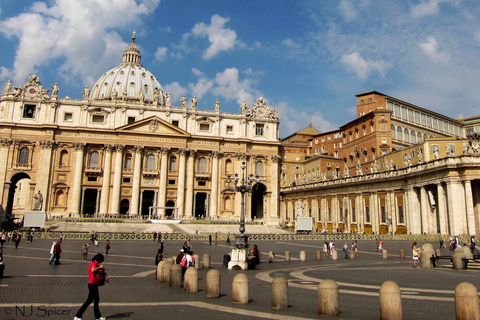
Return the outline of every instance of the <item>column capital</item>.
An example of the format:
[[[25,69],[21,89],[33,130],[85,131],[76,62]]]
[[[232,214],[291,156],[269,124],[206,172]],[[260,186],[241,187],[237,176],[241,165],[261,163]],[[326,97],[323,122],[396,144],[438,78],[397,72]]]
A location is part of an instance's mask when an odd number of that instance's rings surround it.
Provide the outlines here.
[[[5,139],[0,139],[0,142],[2,146],[10,146],[13,142],[13,140],[12,139],[4,138]]]
[[[281,157],[278,155],[272,155],[271,157],[271,161],[275,163],[277,163],[281,162]]]
[[[166,147],[162,147],[158,149],[160,150],[159,151],[161,155],[168,155],[168,154],[170,150],[171,149]]]
[[[144,147],[142,146],[134,146],[134,152],[137,153],[142,153],[144,149]]]
[[[115,147],[114,147],[116,152],[118,153],[122,153],[125,147],[125,145],[115,145]]]
[[[73,145],[74,149],[79,151],[83,151],[85,150],[86,144],[84,143],[74,143]]]
[[[246,161],[249,156],[247,153],[241,152],[237,152],[236,154],[235,152],[235,156],[238,160],[242,160]]]
[[[212,157],[215,158],[219,159],[219,158],[223,157],[223,152],[216,151],[212,151]]]
[[[180,148],[178,151],[178,154],[181,156],[185,156],[188,152],[188,150],[184,148]]]
[[[108,144],[104,145],[104,150],[107,152],[111,152],[114,148],[115,146],[113,145]]]
[[[191,149],[187,149],[188,154],[190,157],[194,157],[196,155],[197,151],[198,150]]]

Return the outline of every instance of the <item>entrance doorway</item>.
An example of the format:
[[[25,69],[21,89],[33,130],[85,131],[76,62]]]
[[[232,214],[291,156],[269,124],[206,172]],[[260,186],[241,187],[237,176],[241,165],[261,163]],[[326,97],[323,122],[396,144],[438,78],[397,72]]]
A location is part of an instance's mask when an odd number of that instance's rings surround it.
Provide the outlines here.
[[[167,219],[174,218],[174,209],[167,209],[165,210],[165,214],[167,218]],[[166,202],[166,207],[175,207],[175,205],[174,201],[170,200]]]
[[[154,204],[154,200],[155,192],[151,190],[145,190],[144,192],[143,190],[142,205],[142,210],[141,215],[144,216],[148,216],[149,214],[149,207],[153,206]]]
[[[121,199],[120,208],[120,214],[128,214],[129,210],[129,206],[130,204],[129,200],[125,199],[123,199],[122,201]]]
[[[251,219],[263,219],[264,217],[264,195],[266,190],[266,186],[265,185],[261,183],[257,183],[254,187],[255,188],[253,192],[252,191],[251,212]]]
[[[207,193],[202,193],[198,192],[200,193],[196,193],[195,200],[195,218],[199,219],[206,216],[206,203]]]
[[[27,202],[31,201],[30,196],[30,178],[27,174],[23,173],[17,173],[11,178],[10,183],[10,187],[8,192],[8,196],[7,203],[5,210],[7,219],[16,214],[24,214],[26,209],[30,204]],[[46,210],[43,206],[41,210]]]
[[[94,216],[96,213],[97,198],[98,190],[96,189],[86,189],[84,193],[83,215],[86,216]]]

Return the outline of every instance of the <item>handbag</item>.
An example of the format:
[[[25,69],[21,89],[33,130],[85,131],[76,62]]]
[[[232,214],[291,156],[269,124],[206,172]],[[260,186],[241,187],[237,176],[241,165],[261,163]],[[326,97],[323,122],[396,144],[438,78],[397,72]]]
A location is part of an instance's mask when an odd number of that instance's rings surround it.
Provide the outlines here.
[[[104,284],[109,282],[109,278],[106,272],[102,269],[101,269],[94,273],[92,284],[99,286],[103,286]]]

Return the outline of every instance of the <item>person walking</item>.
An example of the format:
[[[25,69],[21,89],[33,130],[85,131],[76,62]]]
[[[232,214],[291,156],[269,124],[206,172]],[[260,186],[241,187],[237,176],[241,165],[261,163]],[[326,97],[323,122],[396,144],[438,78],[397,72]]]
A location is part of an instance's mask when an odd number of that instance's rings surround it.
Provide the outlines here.
[[[51,247],[50,252],[50,253],[49,263],[51,263],[50,261],[53,261],[54,259],[54,248],[56,244],[56,242],[54,241]]]
[[[89,245],[88,243],[85,243],[82,248],[82,261],[86,261],[87,260]]]
[[[155,265],[158,266],[159,262],[163,260],[163,253],[162,249],[159,248],[157,251],[157,253],[155,257]],[[157,279],[157,274],[158,270],[156,267],[155,275],[155,279]]]
[[[470,249],[473,254],[476,245],[476,241],[475,236],[471,236],[471,240]]]
[[[153,241],[154,243],[157,242],[157,233],[155,230],[153,233]]]
[[[418,258],[418,253],[420,249],[417,248],[417,242],[414,242],[412,246],[413,265],[414,268],[418,267],[416,265]]]
[[[98,285],[94,284],[94,274],[100,271],[105,269],[103,265],[104,257],[102,254],[98,253],[92,258],[92,262],[89,265],[88,270],[88,274],[89,278],[88,285],[89,293],[87,299],[77,312],[73,320],[82,320],[82,316],[85,311],[92,302],[94,302],[94,315],[97,320],[106,320],[106,318],[102,317],[99,307],[99,302],[100,298],[99,296]]]
[[[108,255],[109,249],[110,251],[111,245],[110,240],[107,239],[107,240],[104,246],[105,246],[106,251],[106,255]]]
[[[354,251],[355,255],[355,257],[358,257],[358,247],[356,239],[352,244],[352,250]]]
[[[15,239],[15,248],[17,249],[19,244],[22,237],[22,234],[21,233],[17,231]]]
[[[231,245],[230,236],[230,235],[228,232],[227,235],[226,245]]]
[[[345,254],[345,259],[348,259],[349,258],[348,253],[348,246],[346,242],[343,247],[343,250]]]
[[[324,256],[328,256],[329,252],[328,254],[328,249],[329,245],[328,247],[328,242],[324,242],[323,246],[323,250]]]
[[[383,241],[380,239],[378,243],[378,252],[382,252],[383,250]]]
[[[61,264],[59,260],[60,259],[61,251],[62,253],[61,244],[62,240],[59,240],[55,245],[53,249],[53,255],[49,262],[50,265],[55,259],[54,265],[59,265]]]
[[[210,233],[208,238],[209,240],[209,245],[212,245],[212,236]]]

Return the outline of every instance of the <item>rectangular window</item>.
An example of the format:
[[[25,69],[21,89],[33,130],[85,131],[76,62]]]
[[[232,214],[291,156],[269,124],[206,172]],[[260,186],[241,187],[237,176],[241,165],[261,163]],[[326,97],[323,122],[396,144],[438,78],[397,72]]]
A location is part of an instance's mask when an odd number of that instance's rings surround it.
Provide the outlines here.
[[[427,127],[431,128],[432,126],[432,118],[431,116],[427,116]]]
[[[396,104],[395,103],[395,107],[394,116],[398,118],[402,118],[401,117],[400,105]]]
[[[386,223],[386,213],[385,206],[381,206],[381,223]]]
[[[403,120],[407,120],[408,117],[407,112],[407,108],[405,107],[400,108],[402,109],[402,118]]]
[[[92,122],[95,123],[102,123],[103,125],[104,121],[105,116],[103,115],[93,115],[92,118]]]
[[[36,109],[36,105],[32,105],[26,104],[24,106],[23,118],[34,119],[35,117]]]
[[[408,111],[409,121],[413,123],[414,121],[414,111],[409,109]]]
[[[318,221],[321,221],[321,208],[318,208]]]
[[[371,222],[370,219],[370,211],[368,206],[366,206],[365,209],[365,217],[366,223],[370,223]]]
[[[437,129],[437,118],[433,118],[433,128],[436,129]]]
[[[332,221],[332,213],[331,208],[328,208],[328,221]]]
[[[388,110],[392,110],[393,112],[393,103],[391,102],[387,102],[387,108]]]
[[[398,212],[399,222],[400,224],[404,224],[405,223],[404,220],[404,216],[403,207],[404,206],[400,205],[398,207]]]
[[[420,112],[416,111],[415,112],[415,123],[420,124],[421,120],[420,122]]]
[[[172,125],[176,126],[177,128],[179,125],[179,121],[177,120],[172,120]]]
[[[339,218],[341,222],[342,220],[342,223],[344,219],[342,218],[344,218],[343,213],[343,208],[339,208]]]
[[[355,207],[352,207],[351,214],[352,212],[352,222],[356,222],[356,216]]]
[[[87,176],[87,181],[92,182],[96,182],[97,181],[97,177],[93,176],[89,176],[88,178]]]
[[[206,186],[206,181],[198,181],[198,186]]]
[[[226,128],[226,133],[231,134],[233,133],[233,126],[229,125],[227,125]]]
[[[131,178],[127,177],[124,177],[123,179],[123,183],[130,183],[131,182]]]
[[[256,124],[255,131],[255,135],[258,136],[263,136],[264,134],[264,124]]]
[[[169,181],[168,179],[168,184],[171,185],[175,185],[176,181],[177,180],[171,179]]]
[[[210,124],[206,123],[201,123],[199,129],[201,131],[209,131],[210,129]]]
[[[64,121],[69,122],[71,122],[73,119],[73,113],[69,112],[65,112],[64,115]]]
[[[135,123],[135,119],[136,121],[135,117],[133,117],[129,116],[127,122],[127,124],[131,124]]]
[[[422,113],[421,116],[421,123],[424,127],[426,124],[426,115]]]

